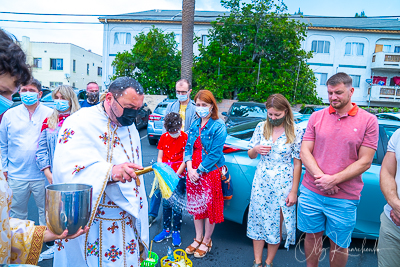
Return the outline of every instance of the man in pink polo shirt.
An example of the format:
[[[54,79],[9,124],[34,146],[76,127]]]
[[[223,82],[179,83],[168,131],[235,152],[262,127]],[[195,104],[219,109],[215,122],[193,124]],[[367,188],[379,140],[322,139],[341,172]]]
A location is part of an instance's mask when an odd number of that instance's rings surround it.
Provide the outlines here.
[[[348,249],[356,222],[356,212],[363,184],[361,176],[370,166],[378,144],[379,132],[377,117],[359,108],[356,104],[350,101],[354,91],[351,77],[345,73],[337,73],[328,79],[327,84],[330,107],[311,114],[303,139],[300,156],[306,170],[300,189],[301,194],[298,200],[298,228],[306,234],[304,245],[308,267],[317,266],[322,250],[322,237],[325,230],[330,242],[330,266],[345,266],[348,258]]]

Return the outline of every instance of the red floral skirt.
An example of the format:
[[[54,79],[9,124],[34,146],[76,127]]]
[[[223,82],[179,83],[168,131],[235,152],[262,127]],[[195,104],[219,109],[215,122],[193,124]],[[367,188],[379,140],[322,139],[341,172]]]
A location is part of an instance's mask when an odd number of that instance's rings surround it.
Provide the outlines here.
[[[196,183],[191,182],[188,176],[186,181],[187,191],[187,204],[188,212],[193,215],[195,220],[198,220],[208,218],[211,224],[216,223],[220,223],[224,221],[223,211],[224,203],[221,185],[221,176],[220,171],[217,169],[208,173],[203,173],[200,178]],[[192,167],[196,170],[202,161],[202,148],[199,136],[194,143],[192,159]]]

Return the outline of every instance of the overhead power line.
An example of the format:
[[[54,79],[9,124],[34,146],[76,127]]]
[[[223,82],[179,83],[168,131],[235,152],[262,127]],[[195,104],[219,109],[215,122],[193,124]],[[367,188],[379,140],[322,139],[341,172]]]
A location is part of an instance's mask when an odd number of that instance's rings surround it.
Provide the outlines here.
[[[146,13],[120,14],[116,15],[104,14],[70,14],[48,13],[40,13],[18,12],[12,12],[0,11],[0,14],[24,15],[28,15],[51,16],[69,16],[92,17],[105,17],[110,16],[114,17],[123,16],[128,16],[149,17],[171,17],[171,14],[152,14]],[[304,18],[322,18],[320,19],[329,18],[335,18],[339,19],[352,18],[357,18],[355,17],[349,17],[341,16],[343,17],[320,16],[308,15],[304,15],[303,19]],[[380,18],[400,18],[400,15],[394,16],[368,16],[364,18],[358,16],[357,19]],[[220,15],[203,15],[195,14],[195,17],[205,17],[203,18],[212,17],[217,17]],[[179,12],[176,16],[181,16],[181,12]],[[292,15],[294,16],[299,17],[299,15]],[[228,15],[229,13],[227,10],[226,12]]]
[[[6,20],[0,19],[0,21],[11,22],[15,22],[32,23],[47,23],[64,24],[95,24],[99,25],[103,23],[95,22],[75,22],[61,21],[63,22],[57,21],[35,21],[13,20]]]

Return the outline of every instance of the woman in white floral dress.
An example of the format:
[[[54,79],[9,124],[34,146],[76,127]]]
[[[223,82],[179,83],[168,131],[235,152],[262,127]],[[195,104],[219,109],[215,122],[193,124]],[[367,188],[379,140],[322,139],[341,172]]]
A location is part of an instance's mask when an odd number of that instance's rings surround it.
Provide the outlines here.
[[[285,244],[285,248],[289,248],[289,244],[295,244],[296,232],[296,215],[295,204],[297,200],[297,193],[301,172],[300,148],[303,134],[302,130],[294,124],[293,113],[289,103],[283,95],[279,94],[274,94],[269,97],[266,103],[267,111],[267,120],[258,124],[249,145],[248,156],[253,159],[261,155],[260,161],[257,167],[253,181],[248,218],[247,236],[253,240],[253,245],[255,260],[252,267],[262,267],[262,254],[265,242],[268,242],[268,253],[265,266],[270,267],[281,242],[282,228],[282,223],[284,223],[287,230],[287,238]]]

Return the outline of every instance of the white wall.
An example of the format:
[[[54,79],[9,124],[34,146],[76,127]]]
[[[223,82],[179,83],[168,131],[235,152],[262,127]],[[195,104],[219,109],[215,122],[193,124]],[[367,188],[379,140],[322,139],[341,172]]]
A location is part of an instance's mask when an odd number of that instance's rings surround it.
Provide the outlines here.
[[[103,85],[108,85],[110,82],[109,78],[113,75],[113,70],[112,63],[117,53],[130,50],[134,44],[134,37],[142,32],[147,33],[151,29],[153,24],[142,23],[138,24],[124,23],[113,23],[111,24],[104,24],[103,41]],[[178,49],[181,50],[182,40],[182,28],[181,24],[157,24],[154,26],[162,30],[166,33],[174,32],[176,35],[176,40],[178,43]],[[117,32],[122,32],[131,33],[131,44],[114,44],[114,34]],[[211,27],[211,25],[194,25],[194,32],[195,36],[200,37],[200,39],[202,35],[208,35],[208,31]],[[193,51],[196,56],[199,54],[198,48],[198,44],[194,44]]]
[[[392,51],[394,48],[394,44],[399,44],[400,42],[395,34],[357,32],[309,30],[308,35],[302,46],[307,51],[311,51],[311,44],[313,40],[323,40],[330,41],[330,54],[323,54],[315,53],[312,59],[308,60],[308,62],[315,73],[328,73],[327,78],[338,72],[344,72],[350,75],[360,75],[360,86],[355,88],[352,101],[360,105],[368,105],[368,85],[366,80],[372,77],[371,65],[376,43],[385,44],[392,44]],[[345,47],[347,42],[356,42],[364,44],[364,52],[362,56],[354,55],[345,55]],[[317,90],[318,96],[322,97],[324,102],[329,103],[326,86],[317,84]],[[390,73],[386,73],[385,76],[390,76]]]
[[[44,87],[50,87],[50,82],[56,82],[73,86],[75,82],[75,87],[79,89],[85,89],[88,82],[93,81],[97,82],[101,87],[101,76],[97,76],[97,67],[102,67],[102,57],[75,45],[66,43],[29,42],[31,41],[28,37],[23,37],[21,45],[27,55],[28,64],[33,65],[34,58],[42,58],[42,64],[41,68],[32,67],[32,73],[33,77],[40,81]],[[50,59],[63,59],[63,70],[54,70],[50,69]],[[76,59],[76,71],[73,73],[73,60]],[[89,75],[87,75],[86,69],[89,62]],[[69,79],[65,78],[67,73],[70,77]]]
[[[71,65],[70,72],[70,85],[74,85],[72,84],[75,83],[75,87],[81,89],[86,89],[87,83],[95,81],[100,86],[104,87],[101,80],[102,76],[97,76],[98,67],[102,67],[102,57],[96,54],[74,45],[71,46],[70,67]],[[72,67],[73,63],[73,60],[76,60],[76,68],[75,73]],[[89,64],[89,75],[87,75],[87,64]]]

